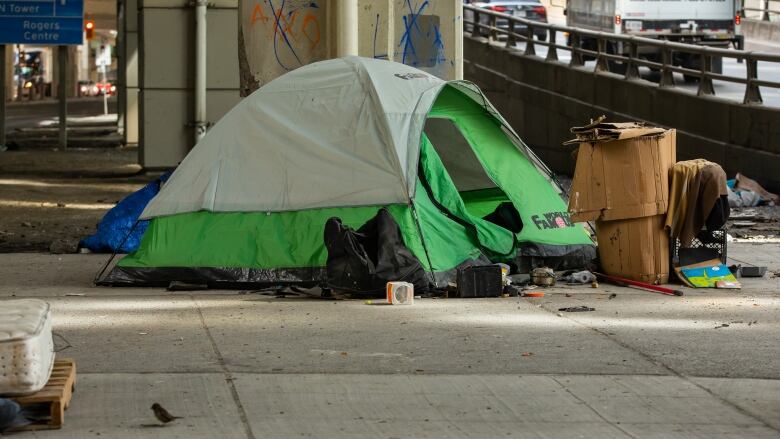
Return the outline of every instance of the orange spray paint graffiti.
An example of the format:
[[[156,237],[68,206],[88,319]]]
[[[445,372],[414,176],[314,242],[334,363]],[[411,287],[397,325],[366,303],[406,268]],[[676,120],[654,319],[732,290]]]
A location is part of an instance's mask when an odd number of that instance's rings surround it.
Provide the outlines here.
[[[316,2],[311,1],[279,0],[265,0],[256,3],[252,9],[250,19],[250,26],[263,26],[266,30],[265,35],[268,40],[272,42],[275,57],[280,66],[287,70],[292,70],[281,61],[279,50],[286,50],[297,60],[299,65],[304,65],[296,51],[305,48],[311,50],[316,48],[321,43],[321,29],[319,19],[315,13],[319,7]]]

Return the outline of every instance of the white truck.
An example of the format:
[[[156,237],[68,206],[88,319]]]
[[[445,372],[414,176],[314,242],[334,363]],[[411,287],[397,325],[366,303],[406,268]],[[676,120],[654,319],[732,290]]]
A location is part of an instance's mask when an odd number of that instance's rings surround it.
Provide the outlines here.
[[[567,0],[565,12],[567,26],[620,34],[631,35],[668,40],[677,42],[727,48],[730,44],[741,50],[744,46],[744,41],[741,31],[741,22],[743,13],[741,0]],[[675,53],[674,64],[693,69],[699,69],[700,57]],[[652,61],[660,61],[660,51],[651,47],[640,47],[640,55]],[[607,50],[613,53],[626,53],[629,48],[609,44]],[[722,58],[713,59],[712,71],[722,73]],[[584,48],[595,49],[597,43],[586,38],[582,43]],[[696,78],[686,76],[686,80],[695,80]]]

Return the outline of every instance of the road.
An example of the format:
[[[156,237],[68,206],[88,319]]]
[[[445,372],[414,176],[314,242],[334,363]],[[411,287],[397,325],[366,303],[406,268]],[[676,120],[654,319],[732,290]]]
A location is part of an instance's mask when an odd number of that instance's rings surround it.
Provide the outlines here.
[[[742,102],[745,94],[745,86],[741,84],[715,80],[713,83],[716,96],[727,99]],[[780,64],[758,62],[759,79],[780,82]],[[723,74],[731,76],[746,78],[746,63],[739,64],[733,59],[723,59]],[[761,87],[761,93],[764,105],[776,107],[780,107],[780,89]],[[685,83],[681,74],[675,73],[675,87],[695,94],[698,89],[698,82],[690,83]],[[748,41],[746,45],[746,50],[761,50],[772,49],[780,54],[780,44],[769,43],[765,42],[755,43]],[[660,76],[659,72],[651,72],[647,67],[640,67],[640,74],[643,79],[658,83]],[[560,62],[566,63],[570,62],[570,52],[558,49],[558,55]],[[547,55],[547,47],[537,44],[535,48],[538,56],[543,57]],[[561,45],[566,44],[565,36],[559,34],[556,41]],[[593,69],[596,61],[589,61],[585,63],[585,68]],[[523,51],[526,43],[518,43],[518,48]]]
[[[741,84],[715,80],[713,83],[716,96],[742,103],[745,93],[745,86]],[[780,82],[780,63],[772,63],[758,62],[759,79]],[[753,40],[746,40],[746,50],[774,53],[780,53],[780,42]],[[746,63],[738,63],[733,59],[723,59],[723,74],[731,76],[746,78]],[[780,89],[761,87],[761,93],[764,105],[776,107],[780,107]],[[548,5],[548,18],[551,23],[565,25],[565,18],[562,13],[562,8]],[[698,82],[692,83],[685,83],[681,74],[675,73],[675,81],[676,87],[695,94],[698,89]],[[642,67],[639,72],[643,79],[654,82],[658,82],[660,75],[651,71],[647,68]],[[568,63],[571,57],[569,51],[558,49],[559,62]],[[547,47],[537,43],[535,48],[538,56],[545,57],[547,53]],[[557,44],[566,45],[566,37],[560,32],[557,36]],[[585,68],[594,69],[595,61],[585,62]],[[525,48],[525,43],[519,43],[518,48],[522,50]]]
[[[6,127],[9,132],[18,128],[31,128],[53,123],[58,120],[58,101],[51,99],[41,101],[15,102],[8,103],[6,107]],[[69,99],[68,106],[68,112],[69,120],[78,120],[83,117],[98,116],[103,114],[103,99],[99,97],[91,97],[87,98],[77,98]],[[116,113],[116,97],[111,97],[108,101],[108,107],[109,113]]]

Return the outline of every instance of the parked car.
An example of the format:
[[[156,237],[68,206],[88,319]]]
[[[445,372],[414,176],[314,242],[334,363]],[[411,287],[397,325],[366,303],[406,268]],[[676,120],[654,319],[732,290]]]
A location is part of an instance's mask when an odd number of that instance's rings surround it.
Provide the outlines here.
[[[99,90],[99,95],[105,95],[103,94],[110,96],[114,95],[116,91],[116,86],[110,82],[99,82],[101,83],[97,83],[97,86],[100,91]]]
[[[91,81],[79,81],[79,96],[96,96],[99,94],[99,90],[98,85]]]
[[[106,94],[110,97],[116,93],[116,86],[110,82],[100,82],[96,83],[92,81],[79,81],[79,96],[91,96],[89,97],[100,96]]]
[[[547,13],[546,9],[539,0],[516,0],[514,1],[483,1],[471,2],[470,4],[477,7],[502,13],[525,19],[547,23]],[[535,29],[534,33],[537,39],[544,41],[548,38],[546,29]],[[508,20],[500,18],[496,20],[496,26],[500,29],[509,30]],[[516,22],[514,29],[516,33],[525,34],[528,27]],[[480,14],[480,23],[486,25],[490,23],[490,17],[485,14]],[[473,21],[473,11],[467,10],[464,12],[466,21]],[[489,30],[483,28],[480,33],[486,37],[490,34]],[[499,33],[498,38],[502,40],[506,39],[506,35]],[[471,32],[471,26],[467,26],[466,31]]]

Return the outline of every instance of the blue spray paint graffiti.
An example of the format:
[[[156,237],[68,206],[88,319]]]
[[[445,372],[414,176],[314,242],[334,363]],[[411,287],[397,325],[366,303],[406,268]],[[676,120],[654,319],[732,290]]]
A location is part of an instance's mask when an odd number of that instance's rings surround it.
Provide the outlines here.
[[[280,25],[280,19],[286,0],[283,0],[279,8],[278,13],[274,6],[273,0],[268,0],[274,20],[273,48],[276,59],[280,66],[289,71],[291,69],[284,65],[279,57],[277,46],[277,34],[280,33],[289,49],[300,65],[302,65],[302,63],[289,40],[285,29]]]
[[[447,61],[444,51],[444,44],[440,33],[439,16],[435,15],[423,15],[429,4],[428,0],[424,1],[417,6],[412,6],[412,0],[405,0],[404,4],[409,13],[403,17],[404,31],[398,46],[402,47],[401,56],[401,63],[420,68],[435,67]]]

